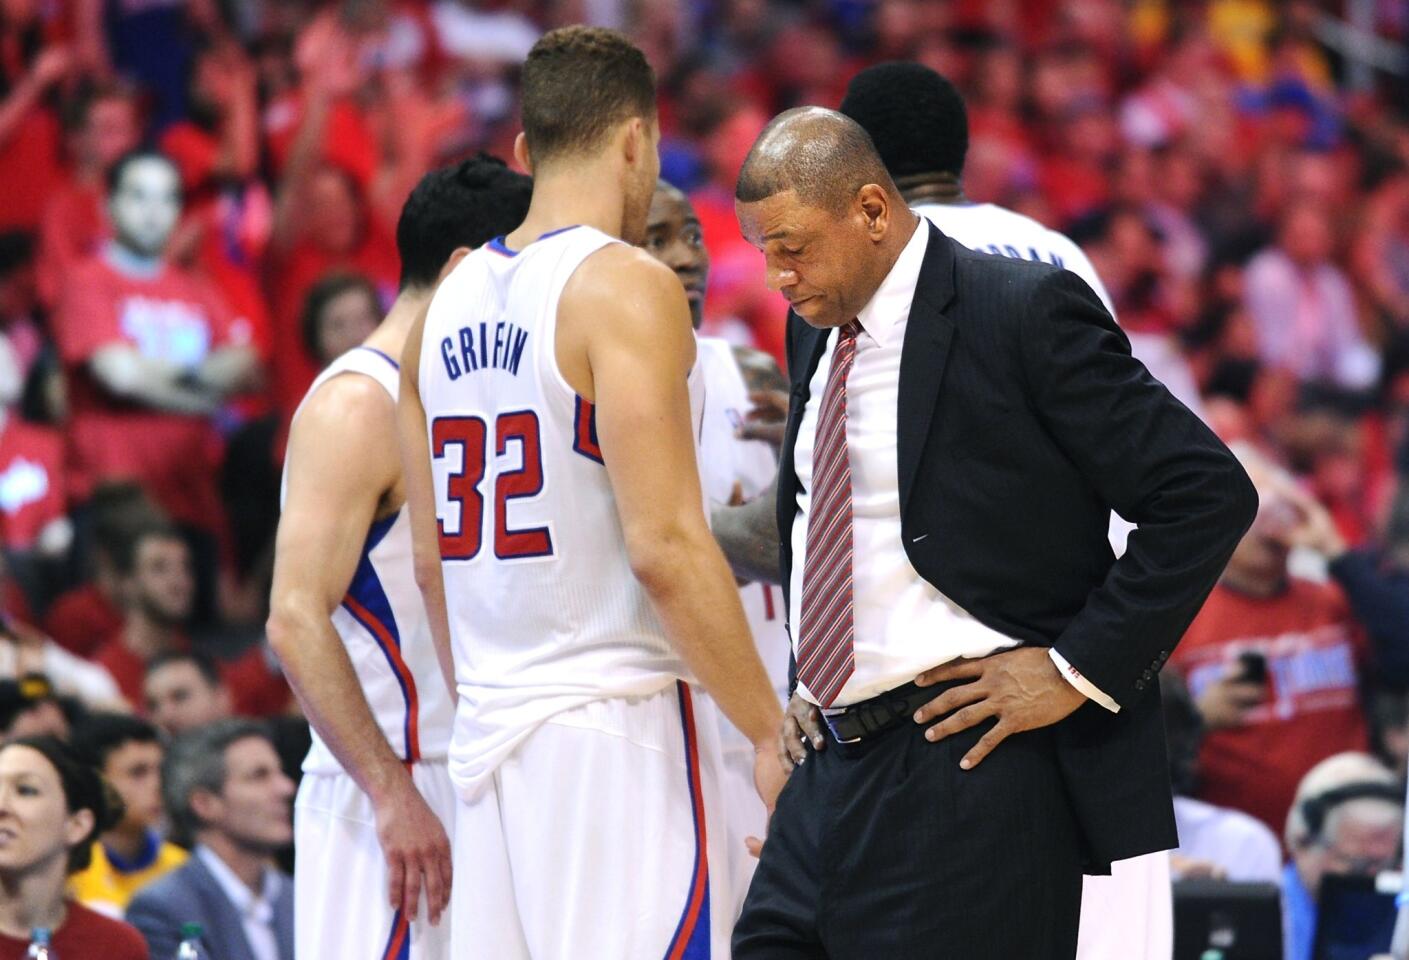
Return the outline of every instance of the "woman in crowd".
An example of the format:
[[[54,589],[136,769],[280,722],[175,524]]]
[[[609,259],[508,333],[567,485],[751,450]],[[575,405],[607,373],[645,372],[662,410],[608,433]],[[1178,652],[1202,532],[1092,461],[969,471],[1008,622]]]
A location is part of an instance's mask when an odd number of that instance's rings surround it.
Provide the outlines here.
[[[106,960],[150,960],[146,943],[133,927],[87,909],[66,898],[67,877],[88,865],[94,838],[114,825],[121,814],[120,803],[93,767],[80,763],[62,742],[48,735],[13,739],[0,746],[0,960],[18,960],[25,957],[35,929],[51,930],[51,944],[55,956],[79,958],[103,956]]]

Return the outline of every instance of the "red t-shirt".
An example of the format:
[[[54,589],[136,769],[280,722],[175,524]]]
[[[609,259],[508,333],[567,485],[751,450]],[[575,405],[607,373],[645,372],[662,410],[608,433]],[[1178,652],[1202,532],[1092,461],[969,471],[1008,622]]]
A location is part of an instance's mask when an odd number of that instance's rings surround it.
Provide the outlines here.
[[[69,902],[64,923],[52,933],[51,945],[56,958],[102,958],[106,960],[150,960],[149,949],[145,940],[135,928],[124,922],[104,916],[74,902]],[[0,960],[25,960],[29,942],[0,934]]]
[[[123,612],[92,582],[74,588],[59,596],[50,606],[43,624],[44,632],[62,647],[79,656],[89,657],[113,636],[123,625]]]
[[[40,224],[38,256],[36,262],[38,287],[41,299],[51,307],[58,304],[69,285],[74,267],[86,258],[96,255],[110,234],[110,227],[106,217],[101,190],[71,180],[52,191]]]
[[[0,230],[36,230],[40,223],[46,204],[62,180],[60,124],[51,110],[41,107],[30,112],[21,122],[8,141],[0,146],[0,183],[6,184],[6,199],[0,206]]]
[[[1261,820],[1280,837],[1300,778],[1319,761],[1340,752],[1367,750],[1367,726],[1358,699],[1359,672],[1368,652],[1364,640],[1355,626],[1342,592],[1334,586],[1293,578],[1283,594],[1266,600],[1250,597],[1217,585],[1170,661],[1186,678],[1194,698],[1230,669],[1237,671],[1240,653],[1261,652],[1267,659],[1268,701],[1252,709],[1243,727],[1210,732],[1206,737],[1199,758],[1197,797],[1209,803],[1239,809]]]
[[[290,417],[318,373],[318,366],[304,344],[301,321],[305,298],[312,286],[332,271],[350,271],[360,273],[369,278],[378,289],[385,308],[395,298],[400,272],[399,255],[392,235],[373,220],[368,226],[361,244],[346,255],[333,254],[310,242],[301,242],[285,255],[273,257],[274,272],[271,293],[273,320],[273,356],[275,401],[286,419]]]
[[[71,461],[70,492],[76,500],[87,498],[98,481],[110,478],[136,478],[173,519],[210,530],[222,513],[215,482],[219,458],[218,442],[208,418],[159,411],[117,399],[105,391],[89,374],[86,363],[101,347],[128,343],[148,358],[187,367],[196,366],[218,347],[249,342],[248,323],[236,318],[211,285],[191,274],[169,265],[151,279],[131,277],[117,271],[99,256],[79,264],[66,286],[66,294],[54,319],[54,332],[63,361],[70,374],[72,416],[69,431]]]
[[[0,431],[0,542],[13,551],[30,549],[45,526],[66,513],[64,462],[64,440],[61,431],[9,417]]]
[[[289,705],[291,693],[283,678],[271,670],[260,647],[253,647],[232,660],[220,661],[218,665],[224,684],[229,688],[234,712],[242,716],[267,716],[282,712]],[[147,667],[146,661],[123,644],[120,630],[91,658],[110,672],[123,696],[139,714],[145,712],[143,689]],[[190,645],[188,639],[180,638],[176,643],[177,649],[186,650]]]

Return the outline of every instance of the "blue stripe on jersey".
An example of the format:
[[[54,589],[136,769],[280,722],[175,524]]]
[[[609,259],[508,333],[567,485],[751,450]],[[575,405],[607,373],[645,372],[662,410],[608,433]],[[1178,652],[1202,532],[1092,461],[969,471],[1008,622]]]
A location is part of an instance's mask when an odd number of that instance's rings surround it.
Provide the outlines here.
[[[385,360],[395,369],[399,371],[399,363],[389,355],[379,349],[364,345],[359,348],[369,351]]]
[[[504,244],[505,236],[499,236],[490,240],[486,245],[490,249],[499,254],[510,257],[517,256],[520,251],[516,251],[509,248]],[[581,225],[574,224],[541,234],[533,243],[576,229]]]
[[[399,630],[391,604],[370,557],[371,553],[391,529],[399,515],[399,511],[372,524],[357,567],[347,593],[359,609],[345,602],[343,606],[367,631],[382,652],[400,687],[406,707],[404,723],[405,746],[410,760],[414,738],[411,729],[413,722],[413,695],[401,668],[399,652],[401,645]],[[395,645],[396,651],[389,650],[381,637],[384,632]],[[377,621],[370,623],[364,613]]]

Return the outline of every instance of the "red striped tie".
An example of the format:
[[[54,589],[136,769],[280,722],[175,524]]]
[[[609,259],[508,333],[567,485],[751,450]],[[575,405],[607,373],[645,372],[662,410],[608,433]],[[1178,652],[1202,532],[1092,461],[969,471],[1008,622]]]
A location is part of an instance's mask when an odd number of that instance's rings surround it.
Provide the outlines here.
[[[854,670],[852,485],[846,433],[847,395],[846,381],[854,360],[859,323],[853,321],[840,328],[819,415],[813,454],[812,485],[801,605],[797,676],[822,707],[831,705]]]

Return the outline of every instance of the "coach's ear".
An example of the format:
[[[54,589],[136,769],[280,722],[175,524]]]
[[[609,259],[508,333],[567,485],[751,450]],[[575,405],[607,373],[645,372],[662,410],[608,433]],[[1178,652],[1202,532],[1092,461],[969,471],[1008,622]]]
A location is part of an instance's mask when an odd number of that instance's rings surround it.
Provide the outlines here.
[[[437,283],[444,279],[468,254],[472,252],[470,247],[461,246],[454,249],[447,259],[440,272],[437,279]]]
[[[513,152],[515,159],[525,172],[531,176],[533,172],[532,162],[524,133],[520,132],[516,136],[513,148]]]

